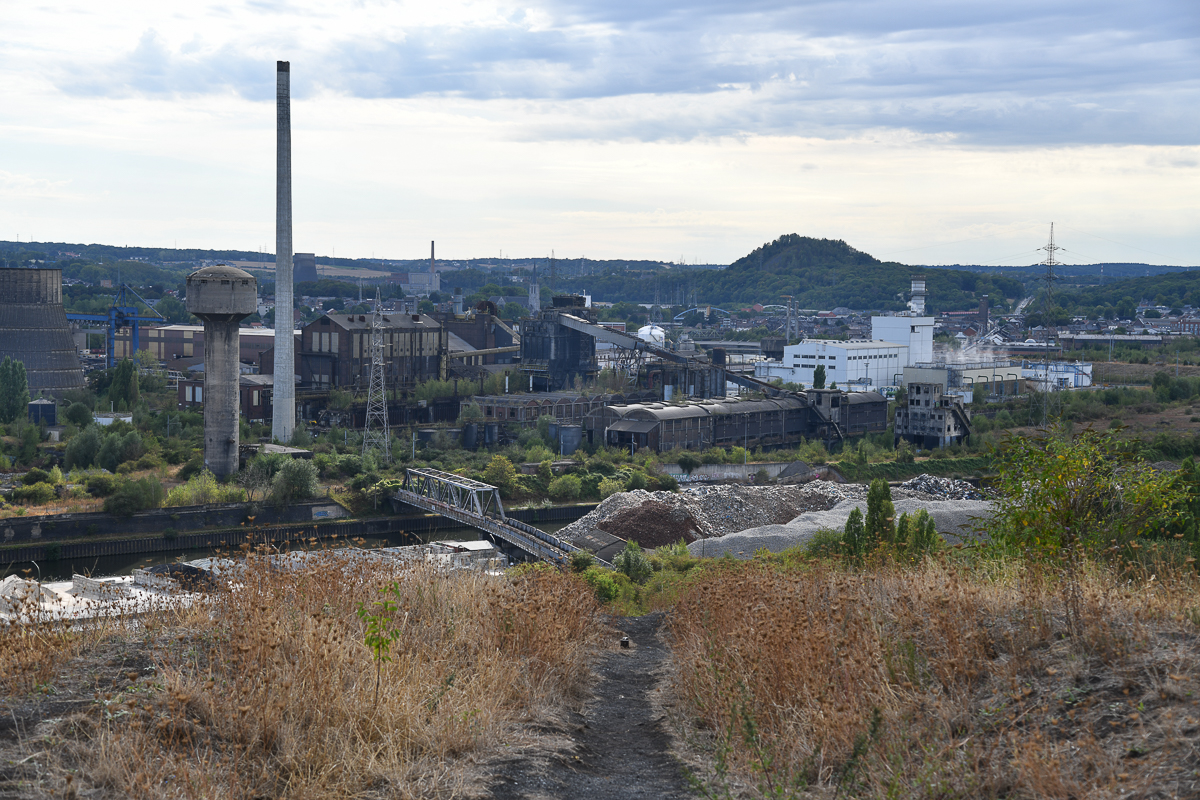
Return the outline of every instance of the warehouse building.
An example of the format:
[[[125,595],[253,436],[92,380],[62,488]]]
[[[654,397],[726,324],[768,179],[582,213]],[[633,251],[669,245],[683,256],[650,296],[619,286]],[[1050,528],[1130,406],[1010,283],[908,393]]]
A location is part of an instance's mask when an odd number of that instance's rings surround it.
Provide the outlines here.
[[[350,315],[338,312],[324,315],[302,329],[298,352],[300,384],[303,388],[321,390],[335,388],[364,392],[369,384],[371,362],[370,343],[372,319],[370,315]],[[449,334],[435,319],[421,314],[389,314],[382,317],[383,352],[386,385],[389,390],[410,391],[423,381],[447,378],[449,346]]]

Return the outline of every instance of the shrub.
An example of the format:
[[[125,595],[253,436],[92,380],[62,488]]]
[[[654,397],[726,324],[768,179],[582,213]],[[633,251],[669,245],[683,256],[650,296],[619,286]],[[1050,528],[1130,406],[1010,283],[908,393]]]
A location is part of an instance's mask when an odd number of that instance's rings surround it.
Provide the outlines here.
[[[610,571],[596,566],[592,566],[583,571],[582,576],[595,593],[596,599],[602,605],[613,601],[619,595],[619,587]]]
[[[852,509],[846,523],[843,534],[843,540],[847,553],[854,558],[861,558],[869,550],[862,513],[858,507]]]
[[[96,425],[90,425],[72,438],[67,444],[65,451],[66,464],[69,469],[78,467],[83,468],[91,466],[94,462],[103,440]]]
[[[517,486],[517,473],[511,461],[502,455],[495,455],[490,461],[483,474],[484,482],[496,486],[504,497],[512,497]]]
[[[625,487],[625,491],[643,490],[647,488],[647,480],[645,474],[639,471],[635,471],[630,474],[626,482]]]
[[[632,581],[638,583],[645,581],[653,572],[652,565],[642,549],[637,543],[631,540],[626,543],[625,547],[613,560],[614,567]]]
[[[190,478],[185,484],[172,488],[167,494],[164,506],[169,507],[241,502],[246,499],[245,492],[240,487],[221,485],[211,471],[205,470]]]
[[[699,467],[702,463],[701,459],[692,453],[686,451],[678,458],[678,465],[685,474],[691,475],[694,470]]]
[[[881,478],[876,478],[869,486],[867,501],[867,511],[865,523],[865,533],[868,550],[882,542],[895,542],[895,510],[888,483]]]
[[[573,500],[579,497],[581,490],[581,480],[575,475],[563,475],[556,478],[550,482],[548,490],[549,495],[554,499],[559,500]]]
[[[316,492],[318,483],[316,467],[308,460],[291,459],[282,465],[274,477],[272,489],[272,499],[277,503],[286,503],[311,498]]]
[[[43,504],[52,500],[57,496],[54,486],[45,482],[39,482],[26,485],[15,487],[12,492],[13,501],[28,504]]]
[[[96,497],[106,497],[114,493],[117,487],[117,480],[113,475],[101,473],[86,477],[86,486],[89,493]]]
[[[832,558],[843,554],[846,550],[844,543],[850,532],[851,528],[849,519],[845,531],[840,531],[826,528],[818,529],[804,546],[805,554],[811,557],[824,558]],[[862,523],[862,514],[856,507],[851,514],[851,518],[857,513],[856,531],[861,531]]]
[[[589,568],[595,565],[596,560],[594,555],[590,552],[581,550],[571,554],[570,561],[570,567],[572,572],[579,573],[583,573]]]
[[[90,425],[93,421],[93,416],[91,411],[86,405],[81,402],[75,402],[70,405],[64,413],[64,419],[82,429]]]
[[[623,482],[617,479],[611,478],[604,478],[599,485],[599,491],[601,499],[605,499],[614,494],[619,493],[625,490],[625,486]]]
[[[118,516],[129,516],[136,512],[161,506],[163,498],[163,488],[159,482],[150,478],[144,478],[136,481],[123,480],[119,483],[114,493],[105,500],[103,508],[105,512]]]
[[[657,475],[653,476],[652,481],[654,485],[651,487],[655,490],[673,492],[679,492],[679,482],[672,476],[666,473],[662,473]]]
[[[50,473],[36,467],[31,469],[21,478],[21,482],[27,486],[37,483],[45,483],[50,482]]]

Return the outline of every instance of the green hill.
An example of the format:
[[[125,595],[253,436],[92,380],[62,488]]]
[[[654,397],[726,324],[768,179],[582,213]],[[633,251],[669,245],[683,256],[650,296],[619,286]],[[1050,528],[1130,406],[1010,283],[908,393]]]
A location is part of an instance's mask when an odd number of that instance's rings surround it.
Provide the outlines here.
[[[988,294],[993,307],[1007,307],[1008,302],[1024,295],[1021,281],[1007,276],[910,266],[892,262],[883,262],[838,240],[818,239],[791,234],[761,246],[723,270],[671,271],[654,278],[634,279],[619,273],[560,282],[560,289],[575,291],[588,290],[594,298],[606,301],[646,301],[657,296],[669,304],[692,301],[724,307],[779,303],[785,294],[796,297],[802,309],[827,309],[843,306],[854,309],[904,310],[913,275],[926,275],[927,307],[932,311],[967,310],[978,306],[981,295]]]

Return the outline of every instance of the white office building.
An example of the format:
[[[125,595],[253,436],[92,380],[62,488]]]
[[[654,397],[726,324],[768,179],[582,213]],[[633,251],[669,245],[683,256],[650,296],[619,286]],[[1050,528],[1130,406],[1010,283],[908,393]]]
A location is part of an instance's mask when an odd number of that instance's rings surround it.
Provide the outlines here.
[[[908,346],[884,341],[848,341],[808,339],[796,345],[785,346],[782,362],[768,361],[758,362],[755,366],[755,378],[768,381],[780,378],[786,383],[795,383],[812,388],[816,367],[825,366],[826,386],[836,383],[838,387],[851,391],[877,391],[884,387],[899,385],[904,366],[908,363]]]

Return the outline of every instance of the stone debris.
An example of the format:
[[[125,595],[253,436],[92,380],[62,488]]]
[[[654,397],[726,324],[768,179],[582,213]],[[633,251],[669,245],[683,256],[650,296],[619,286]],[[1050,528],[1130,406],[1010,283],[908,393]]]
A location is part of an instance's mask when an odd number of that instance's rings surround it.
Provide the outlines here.
[[[702,485],[683,488],[677,493],[638,490],[613,494],[586,516],[561,529],[558,535],[568,540],[599,532],[637,541],[648,547],[660,546],[684,537],[687,541],[713,539],[767,526],[773,529],[789,526],[810,512],[825,512],[851,501],[844,514],[856,504],[865,505],[868,487],[862,484],[844,484],[818,480],[799,485]],[[981,501],[986,498],[980,491],[966,482],[926,475],[922,475],[892,489],[893,500],[926,503],[945,501]],[[701,546],[693,545],[694,553]]]
[[[933,476],[928,474],[922,474],[902,484],[896,488],[909,492],[921,493],[944,500],[986,500],[985,495],[978,489],[969,483],[964,481]]]

